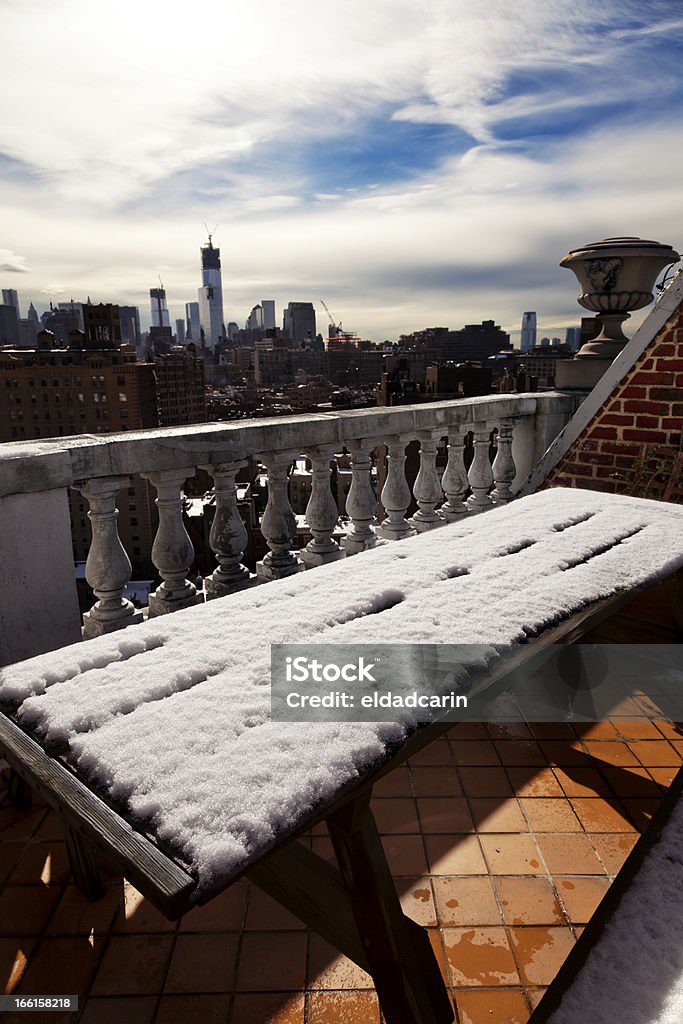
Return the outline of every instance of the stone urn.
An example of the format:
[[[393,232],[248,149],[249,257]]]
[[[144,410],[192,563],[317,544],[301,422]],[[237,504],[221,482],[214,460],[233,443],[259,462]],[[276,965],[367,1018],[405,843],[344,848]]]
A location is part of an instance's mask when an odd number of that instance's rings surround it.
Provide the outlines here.
[[[597,358],[614,360],[628,340],[621,329],[630,312],[643,308],[654,300],[652,289],[659,273],[666,267],[679,260],[681,256],[670,246],[633,237],[618,237],[588,244],[567,254],[560,262],[560,266],[569,268],[575,273],[580,287],[579,304],[596,314],[601,329],[598,336],[583,346],[574,358]]]

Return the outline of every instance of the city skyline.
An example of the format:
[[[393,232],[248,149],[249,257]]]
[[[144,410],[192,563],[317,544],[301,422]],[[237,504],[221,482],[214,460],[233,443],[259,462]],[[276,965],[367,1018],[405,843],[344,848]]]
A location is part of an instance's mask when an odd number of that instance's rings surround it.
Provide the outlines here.
[[[225,321],[242,322],[260,295],[271,295],[281,309],[290,301],[314,301],[322,324],[321,298],[347,329],[378,341],[436,324],[453,327],[491,316],[518,340],[523,310],[536,309],[543,331],[557,333],[580,318],[574,279],[556,265],[567,250],[605,236],[631,233],[681,246],[672,229],[680,205],[677,171],[683,89],[679,72],[683,20],[662,2],[550,3],[528,0],[512,9],[500,2],[479,10],[470,2],[418,4],[404,0],[367,6],[351,0],[328,11],[302,0],[285,9],[263,0],[238,13],[208,0],[201,19],[188,18],[180,5],[160,5],[121,3],[114,18],[98,4],[32,2],[3,4],[5,31],[14,44],[1,73],[13,98],[0,142],[3,232],[0,251],[1,287],[18,289],[24,310],[79,296],[148,308],[150,286],[163,277],[172,323],[198,292],[197,248],[209,223],[221,252]]]
[[[113,306],[119,308],[122,326],[126,319],[127,330],[123,340],[135,345],[141,344],[141,333],[146,334],[152,328],[163,326],[170,327],[174,332],[173,337],[181,344],[192,342],[194,333],[199,334],[199,303],[185,303],[185,315],[170,322],[165,289],[161,288],[150,288],[151,313],[147,313],[146,309],[114,302]],[[284,305],[281,310],[275,300],[261,300],[238,325],[249,331],[263,331],[278,327],[281,322],[287,323],[288,309]],[[26,312],[35,316],[36,330],[51,329],[49,323],[44,326],[43,317],[53,311],[74,310],[77,316],[83,306],[92,302],[90,295],[82,302],[73,298],[67,302],[46,302],[44,309],[36,311],[32,304],[33,314],[16,290],[12,290],[15,301],[8,303],[17,307],[18,316]],[[558,343],[563,341],[565,332],[577,332],[572,344],[577,344],[582,328],[578,325],[555,328],[564,336],[554,333],[555,329],[541,324],[537,331],[538,339],[534,344]],[[327,311],[323,310],[314,335],[328,341],[327,329],[342,328],[342,324],[330,324]],[[522,315],[521,328],[508,330],[507,334],[520,335],[521,350],[524,351],[524,326],[529,316],[536,317],[535,313],[526,312]],[[290,302],[288,306],[310,306],[315,322],[317,304],[308,302]],[[448,329],[456,332],[467,325],[439,325],[438,330]],[[204,355],[212,352],[214,346],[205,345]],[[229,322],[226,326],[226,339],[230,339]],[[428,331],[434,329],[434,324],[421,328]],[[8,289],[2,289],[3,297],[9,294]],[[411,337],[411,333],[405,332],[403,337]],[[95,300],[92,305],[105,304]],[[379,346],[382,342],[370,338]],[[349,339],[359,336],[348,334]],[[19,343],[18,347],[28,347]]]

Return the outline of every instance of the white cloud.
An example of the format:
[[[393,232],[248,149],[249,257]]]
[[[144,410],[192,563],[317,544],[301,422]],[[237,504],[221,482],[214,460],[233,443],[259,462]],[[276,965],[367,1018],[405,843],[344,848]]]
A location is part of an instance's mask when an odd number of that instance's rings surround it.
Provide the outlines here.
[[[3,59],[3,74],[12,87],[13,103],[5,110],[2,146],[7,154],[39,169],[54,190],[68,198],[111,205],[140,194],[173,173],[219,160],[229,161],[275,139],[334,136],[340,126],[382,104],[396,107],[395,117],[457,124],[483,142],[491,138],[491,122],[507,113],[499,101],[509,71],[580,61],[595,51],[590,30],[610,17],[614,4],[598,8],[584,0],[571,5],[557,0],[495,0],[483,7],[477,0],[434,0],[426,5],[404,0],[339,0],[333,5],[301,0],[285,5],[275,0],[254,0],[248,6],[205,0],[198,12],[178,2],[120,0],[115,9],[103,0],[31,0],[6,7],[4,34],[15,43]],[[529,101],[518,97],[508,105],[507,115],[520,113]],[[586,102],[577,92],[572,102]]]
[[[28,268],[25,257],[19,255],[8,249],[0,249],[0,272],[11,273],[28,273]]]
[[[14,41],[0,70],[14,101],[4,110],[0,150],[17,163],[0,196],[5,243],[27,254],[14,269],[31,270],[25,287],[36,296],[57,287],[70,294],[148,304],[148,292],[161,269],[174,316],[196,295],[202,221],[219,224],[227,318],[241,320],[260,297],[325,299],[347,325],[367,336],[393,336],[433,321],[452,324],[494,316],[512,327],[525,308],[576,321],[573,282],[554,265],[568,247],[609,234],[645,234],[670,242],[679,189],[676,133],[654,102],[671,86],[672,63],[659,62],[656,77],[642,50],[683,27],[664,5],[612,0],[598,6],[587,0],[494,0],[485,6],[475,0],[336,0],[334,5],[305,0],[254,0],[248,5],[205,0],[199,10],[173,0],[120,0],[115,9],[103,0],[27,0],[4,2],[3,34]],[[380,174],[363,187],[322,185],[293,156],[300,144],[316,144],[320,161],[333,169],[349,134],[378,118],[459,126],[474,139],[468,150],[393,185],[383,185]],[[571,141],[515,134],[510,125],[542,119],[551,125],[569,114],[597,125],[574,133]],[[618,123],[598,114],[606,103],[629,107]],[[511,94],[510,76],[524,83]]]

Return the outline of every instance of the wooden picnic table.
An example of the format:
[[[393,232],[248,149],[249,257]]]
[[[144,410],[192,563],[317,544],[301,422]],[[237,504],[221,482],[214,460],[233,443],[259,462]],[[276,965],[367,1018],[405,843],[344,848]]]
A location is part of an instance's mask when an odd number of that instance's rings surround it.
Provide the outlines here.
[[[291,723],[272,724],[262,715],[270,642],[404,642],[508,644],[508,653],[472,685],[480,690],[500,687],[512,671],[531,671],[547,644],[573,643],[648,584],[672,580],[683,563],[683,507],[576,490],[547,490],[473,518],[318,569],[10,666],[0,674],[0,750],[17,773],[16,798],[34,788],[61,814],[75,882],[93,899],[101,892],[95,856],[103,851],[159,910],[172,920],[246,876],[372,975],[387,1024],[445,1024],[453,1019],[452,1007],[426,932],[402,912],[370,807],[372,784],[452,727],[451,720],[387,731],[382,725],[344,726],[353,737],[376,737],[371,752],[343,754],[345,733],[329,724],[305,726],[306,745],[290,749]],[[218,784],[207,794],[188,782],[186,799],[197,804],[193,827],[172,829],[179,809],[165,806],[161,795],[146,820],[136,802],[170,783],[168,775],[192,779],[202,766],[202,730],[215,719],[219,724],[214,745],[208,745],[204,766],[219,764]],[[291,783],[294,810],[282,818],[280,793],[261,792],[259,750],[267,750],[277,783]],[[337,868],[295,840],[323,820],[329,827]],[[140,728],[140,758],[159,759],[159,779],[141,783],[136,761],[126,762],[126,746]],[[324,755],[332,736],[337,744],[334,785],[325,770]],[[246,700],[245,727],[225,737]],[[254,807],[246,824],[238,812],[246,791]],[[211,820],[228,821],[226,836],[205,823]],[[175,760],[164,763],[170,743]]]

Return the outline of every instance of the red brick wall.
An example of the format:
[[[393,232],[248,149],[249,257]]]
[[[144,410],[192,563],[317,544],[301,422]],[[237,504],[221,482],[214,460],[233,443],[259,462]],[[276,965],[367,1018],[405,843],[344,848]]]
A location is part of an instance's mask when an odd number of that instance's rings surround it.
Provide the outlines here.
[[[679,306],[648,346],[639,359],[549,475],[543,486],[570,486],[683,502],[683,457],[680,452],[683,423],[683,308]]]

